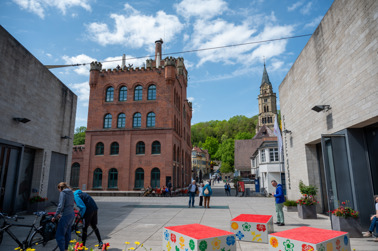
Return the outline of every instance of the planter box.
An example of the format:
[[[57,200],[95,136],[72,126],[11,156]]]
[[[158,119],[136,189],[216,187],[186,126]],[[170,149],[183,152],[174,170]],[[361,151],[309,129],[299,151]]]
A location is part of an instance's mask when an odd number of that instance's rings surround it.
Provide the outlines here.
[[[332,229],[334,230],[348,232],[350,237],[353,238],[361,238],[362,236],[362,232],[360,223],[358,218],[348,217],[347,218],[341,217],[336,216],[332,214],[331,217],[332,225]]]
[[[284,211],[289,212],[298,212],[298,210],[297,206],[284,206]]]
[[[309,205],[311,206],[305,205],[299,205],[298,203],[297,207],[298,211],[298,217],[302,218],[303,219],[317,219],[316,206],[317,205]]]
[[[231,220],[230,225],[231,232],[233,232],[240,241],[259,242],[268,243],[268,234],[272,233],[274,232],[273,225],[273,219],[272,215],[262,215],[246,214],[242,214]]]

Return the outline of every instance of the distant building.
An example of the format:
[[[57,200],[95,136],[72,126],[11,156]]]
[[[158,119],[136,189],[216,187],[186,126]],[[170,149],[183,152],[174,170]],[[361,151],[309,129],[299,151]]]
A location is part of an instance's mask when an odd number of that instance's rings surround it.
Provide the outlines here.
[[[199,148],[200,147],[193,147],[192,152],[192,179],[196,180],[197,182],[202,181],[204,180],[202,179],[209,179],[210,169],[210,154],[209,156],[208,150]]]
[[[357,1],[335,0],[282,82],[279,87],[280,103],[284,133],[284,148],[288,199],[298,199],[300,195],[298,187],[300,181],[318,187],[319,212],[327,212],[338,207],[339,203],[347,200],[349,205],[360,212],[360,221],[365,230],[370,225],[370,214],[375,213],[373,195],[378,193],[378,59],[377,55],[378,47],[377,37],[378,31],[378,1],[374,0]]]
[[[29,204],[29,198],[38,195],[42,197],[47,197],[49,201],[58,201],[59,193],[56,188],[59,182],[69,180],[70,174],[71,158],[77,102],[77,96],[57,78],[0,25],[0,85],[1,89],[0,98],[1,115],[0,120],[1,127],[0,138],[0,212],[12,213],[25,210]],[[40,209],[44,208],[46,204],[39,202]]]
[[[72,177],[72,186],[77,186],[84,190],[118,190],[122,191],[139,190],[147,186],[160,187],[171,182],[174,188],[188,185],[191,177],[191,125],[192,111],[191,104],[187,99],[187,71],[185,67],[183,58],[170,58],[161,59],[163,41],[158,39],[155,43],[155,59],[146,59],[146,67],[134,68],[123,65],[113,69],[103,70],[101,63],[95,62],[91,63],[89,84],[90,92],[85,146],[74,147],[72,169],[81,174],[79,178]]]

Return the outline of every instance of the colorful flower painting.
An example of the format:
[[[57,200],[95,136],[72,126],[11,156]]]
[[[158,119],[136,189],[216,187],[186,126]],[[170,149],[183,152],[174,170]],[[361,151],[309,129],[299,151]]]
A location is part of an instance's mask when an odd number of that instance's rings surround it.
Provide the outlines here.
[[[293,251],[294,245],[295,244],[291,243],[289,239],[284,242],[283,241],[284,248],[285,246],[285,251]]]
[[[176,241],[176,235],[172,233],[171,236],[171,240],[174,244]]]
[[[262,224],[257,224],[256,229],[259,231],[265,232],[266,230],[266,226]]]
[[[340,246],[341,241],[339,240],[340,239],[336,240],[336,249],[339,251],[340,251],[341,245]]]
[[[221,244],[221,240],[217,238],[213,238],[215,239],[211,242],[213,249],[213,250],[218,249],[219,249]]]
[[[202,251],[205,251],[207,248],[207,242],[205,241],[201,241],[199,245],[199,249]]]
[[[252,241],[261,242],[262,242],[262,239],[258,237],[261,237],[261,234],[256,234],[256,232],[254,231],[252,232],[251,233],[252,237],[253,235]]]
[[[348,245],[349,240],[348,239],[347,235],[345,235],[344,238],[344,244],[347,245]]]
[[[315,251],[313,247],[311,245],[303,244],[302,245],[302,251]]]
[[[227,245],[230,246],[235,244],[235,237],[233,236],[228,236],[226,240]]]
[[[194,250],[195,246],[195,244],[193,240],[191,239],[189,242],[189,246],[191,250]]]
[[[166,241],[169,241],[169,233],[167,229],[164,233],[164,237]]]
[[[239,239],[240,241],[243,237],[244,239],[244,234],[239,230],[237,234],[236,233],[236,237],[240,238]]]
[[[175,251],[180,251],[180,250],[176,245],[175,247]]]
[[[166,246],[168,251],[172,250],[171,249],[171,245],[169,241],[168,242]]]
[[[277,238],[273,237],[271,237],[270,240],[270,245],[275,248],[279,247],[278,246],[278,242]]]
[[[234,222],[232,222],[231,226],[233,230],[234,228],[234,230],[238,229],[239,225],[238,227],[238,223]]]
[[[326,251],[333,251],[333,246],[332,242],[328,242],[330,243],[327,243],[326,247]]]
[[[323,244],[321,244],[318,250],[319,251],[325,251],[325,248]]]
[[[246,222],[246,224],[245,222],[242,226],[244,231],[250,231],[251,227],[251,225],[250,224]]]

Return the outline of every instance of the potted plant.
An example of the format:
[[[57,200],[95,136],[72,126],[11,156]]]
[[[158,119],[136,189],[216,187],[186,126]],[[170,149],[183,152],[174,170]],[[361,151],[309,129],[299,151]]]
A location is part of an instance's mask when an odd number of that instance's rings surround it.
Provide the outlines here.
[[[28,209],[29,212],[34,212],[42,210],[44,210],[45,206],[45,201],[47,201],[47,198],[42,197],[37,194],[38,195],[32,196],[34,197],[29,198]]]
[[[354,210],[354,209],[349,206],[349,201],[345,201],[347,202],[341,202],[341,205],[336,209],[332,211],[330,211],[331,215],[331,219],[332,227],[333,230],[348,232],[350,237],[355,238],[357,238],[362,237],[361,226],[359,222],[359,212]]]
[[[318,203],[315,197],[315,196],[317,192],[317,188],[316,187],[311,185],[307,186],[301,181],[300,180],[299,187],[300,191],[302,195],[302,196],[297,202],[298,216],[303,219],[317,219],[316,206]]]
[[[297,202],[293,200],[287,200],[283,203],[284,207],[284,210],[288,212],[298,212],[297,206]]]

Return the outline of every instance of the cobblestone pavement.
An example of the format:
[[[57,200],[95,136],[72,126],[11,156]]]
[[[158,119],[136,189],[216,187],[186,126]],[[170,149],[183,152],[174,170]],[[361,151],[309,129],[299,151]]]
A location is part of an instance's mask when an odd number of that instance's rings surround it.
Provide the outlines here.
[[[214,189],[214,193],[219,196],[212,196],[210,203],[210,209],[205,209],[198,206],[199,199],[196,197],[195,204],[196,208],[188,208],[188,197],[94,197],[99,207],[99,228],[104,242],[109,242],[111,247],[107,250],[117,251],[124,250],[126,241],[133,243],[136,241],[143,243],[147,250],[162,250],[161,244],[162,244],[163,227],[187,224],[197,223],[225,230],[230,230],[230,220],[240,214],[269,214],[273,215],[275,220],[275,207],[273,198],[260,197],[246,197],[224,196],[223,184],[215,184]],[[285,212],[285,221],[286,225],[279,227],[275,225],[273,230],[278,231],[290,229],[301,226],[308,226],[326,229],[331,229],[329,217],[324,215],[318,214],[318,219],[312,220],[305,220],[298,218],[297,213],[289,213]],[[352,249],[359,251],[378,250],[378,243],[373,242],[373,238],[352,238],[351,243]],[[254,243],[237,241],[237,250],[247,251],[252,250],[269,250],[268,244]],[[0,247],[1,251],[13,250],[16,246],[9,236],[5,234],[3,242]],[[36,251],[51,251],[56,245],[54,240],[48,243],[45,247],[41,246],[37,246]],[[86,245],[93,248],[97,241],[95,235],[90,235]],[[33,221],[33,216],[26,216],[25,220],[19,220],[26,223]],[[17,236],[26,235],[25,230],[21,231],[15,231]],[[137,250],[144,250],[142,247]],[[136,245],[128,245],[131,247]]]

